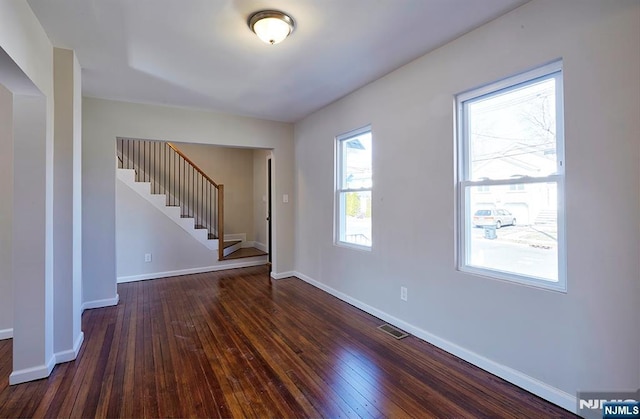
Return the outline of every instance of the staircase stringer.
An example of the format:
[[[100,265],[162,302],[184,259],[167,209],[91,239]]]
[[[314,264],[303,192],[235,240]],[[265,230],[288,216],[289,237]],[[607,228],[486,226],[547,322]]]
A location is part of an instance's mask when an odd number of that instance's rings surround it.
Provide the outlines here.
[[[177,206],[166,206],[166,194],[157,194],[151,193],[151,182],[144,182],[136,181],[136,174],[134,169],[117,169],[117,178],[156,208],[193,237],[204,246],[211,250],[219,250],[219,239],[208,239],[208,231],[205,229],[195,229],[195,218],[181,216],[182,209]]]

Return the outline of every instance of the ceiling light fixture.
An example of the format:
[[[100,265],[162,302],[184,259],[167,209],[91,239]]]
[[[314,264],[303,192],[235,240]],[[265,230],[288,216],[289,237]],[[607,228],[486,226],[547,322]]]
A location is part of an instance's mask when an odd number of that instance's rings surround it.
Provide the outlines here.
[[[293,31],[295,27],[295,23],[293,19],[283,12],[272,10],[264,10],[255,13],[249,17],[248,24],[251,30],[263,41],[268,44],[274,45],[286,39]]]

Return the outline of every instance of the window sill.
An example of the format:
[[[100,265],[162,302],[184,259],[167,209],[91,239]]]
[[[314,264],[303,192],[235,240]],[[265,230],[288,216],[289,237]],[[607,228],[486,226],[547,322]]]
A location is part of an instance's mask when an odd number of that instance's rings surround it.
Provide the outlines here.
[[[372,251],[372,246],[367,246],[350,243],[346,242],[338,241],[339,242],[334,242],[334,246],[344,248],[361,251],[370,252]]]
[[[496,280],[513,284],[525,286],[532,288],[543,290],[558,292],[565,294],[567,293],[566,281],[554,281],[519,275],[501,271],[464,265],[457,268],[460,272],[488,279]]]

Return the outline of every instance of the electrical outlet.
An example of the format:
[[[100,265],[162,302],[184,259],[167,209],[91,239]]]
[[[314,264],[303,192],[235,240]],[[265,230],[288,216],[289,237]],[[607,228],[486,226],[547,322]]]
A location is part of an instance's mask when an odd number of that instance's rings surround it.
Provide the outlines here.
[[[146,253],[144,257],[145,262],[148,263],[152,261],[152,254],[150,253]]]
[[[408,297],[408,292],[406,287],[401,287],[401,291],[400,296],[401,300],[406,301],[407,301]]]

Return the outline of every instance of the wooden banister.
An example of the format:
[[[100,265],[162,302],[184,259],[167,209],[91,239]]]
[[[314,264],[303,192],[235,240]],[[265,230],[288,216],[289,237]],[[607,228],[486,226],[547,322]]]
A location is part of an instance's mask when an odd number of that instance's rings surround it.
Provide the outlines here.
[[[181,151],[175,146],[172,143],[168,142],[166,144],[171,148],[178,154],[197,171],[206,179],[211,183],[217,188],[220,186],[215,182],[205,173],[190,159]]]
[[[217,227],[218,233],[218,243],[219,249],[218,256],[220,261],[224,259],[224,185],[220,184],[221,185],[217,185],[218,191],[218,223]]]
[[[218,238],[218,260],[224,260],[224,185],[218,184],[214,181],[180,150],[176,146],[169,142],[165,143],[175,152],[180,156],[199,173],[218,190],[218,201],[217,199],[218,207],[217,209],[218,213],[217,232]]]

